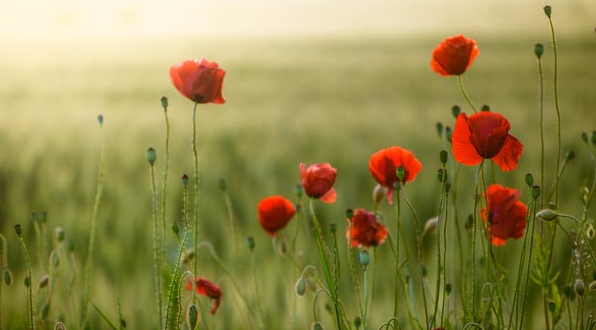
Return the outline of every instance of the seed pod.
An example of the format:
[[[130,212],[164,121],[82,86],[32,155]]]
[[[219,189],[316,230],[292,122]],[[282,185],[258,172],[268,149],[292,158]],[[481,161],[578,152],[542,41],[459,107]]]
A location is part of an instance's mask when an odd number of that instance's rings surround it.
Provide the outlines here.
[[[525,181],[529,188],[530,187],[534,184],[534,178],[532,174],[531,173],[527,173],[525,177]]]
[[[585,291],[585,287],[584,283],[581,279],[577,279],[575,282],[574,286],[574,290],[577,295],[581,297],[582,296],[584,295]]]
[[[20,224],[16,224],[14,227],[16,234],[20,237],[21,237],[22,231],[22,226]]]
[[[184,188],[188,187],[189,179],[188,175],[184,174],[183,174],[181,178],[181,181]]]
[[[3,278],[6,285],[9,286],[12,284],[12,272],[8,269],[4,269],[3,274]]]
[[[366,250],[361,250],[359,254],[359,261],[362,266],[366,268],[370,262],[370,253]]]
[[[311,330],[324,330],[324,329],[321,323],[317,321],[313,322],[311,326]]]
[[[546,5],[548,6],[544,6],[543,11],[544,9],[544,12],[548,18],[551,18],[552,9],[550,5]]]
[[[189,329],[189,330],[193,330],[197,328],[196,327],[198,323],[198,310],[196,305],[192,304],[188,307],[187,314],[187,321]]]
[[[552,221],[558,218],[559,214],[555,211],[551,209],[543,209],[536,214],[537,217],[545,221]]]
[[[41,317],[42,319],[46,319],[49,314],[50,308],[50,306],[49,302],[45,302],[41,309]]]
[[[55,235],[56,239],[59,243],[63,241],[65,237],[65,235],[64,230],[60,227],[56,227],[54,233],[55,231]]]
[[[146,158],[150,165],[153,166],[156,160],[157,154],[156,156],[156,152],[154,148],[150,147],[146,152]]]
[[[168,106],[168,98],[164,96],[162,96],[160,100],[162,108],[163,108],[165,112],[166,111]]]
[[[302,276],[298,279],[298,280],[295,285],[295,290],[296,294],[300,297],[304,296],[307,290],[307,286],[306,282]]]
[[[541,193],[541,187],[536,185],[533,185],[531,188],[531,195],[534,200],[536,200],[540,197]]]
[[[358,329],[359,329],[362,323],[362,321],[360,317],[358,315],[354,320],[354,324],[357,330]]]
[[[440,161],[444,166],[447,161],[448,157],[448,152],[445,150],[441,150],[440,153]]]
[[[50,276],[49,278],[49,274],[45,274],[40,278],[39,283],[39,288],[41,289],[46,287],[49,282]]]
[[[544,48],[543,44],[539,43],[536,43],[534,47],[534,52],[537,58],[540,59],[542,56],[544,52]]]
[[[461,112],[461,107],[457,105],[454,105],[451,110],[452,111],[452,115],[456,118],[458,117]]]
[[[442,123],[441,122],[437,122],[436,125],[436,130],[439,137],[440,139],[442,136],[444,127]]]

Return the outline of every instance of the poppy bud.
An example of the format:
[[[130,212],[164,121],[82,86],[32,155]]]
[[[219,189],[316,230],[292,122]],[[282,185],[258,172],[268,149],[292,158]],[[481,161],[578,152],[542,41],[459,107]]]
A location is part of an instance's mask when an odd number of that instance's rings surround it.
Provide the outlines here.
[[[442,123],[441,122],[437,122],[436,125],[437,135],[438,133],[439,138],[441,138],[442,137],[443,129],[444,128]]]
[[[332,233],[336,233],[337,229],[337,225],[335,223],[331,223],[330,225],[329,223],[329,231]]]
[[[484,104],[481,108],[481,111],[486,111],[484,112],[489,111],[490,111],[490,106],[485,104],[485,106]]]
[[[575,293],[572,286],[570,285],[566,285],[564,286],[563,287],[563,292],[566,297],[571,300],[573,300],[574,297],[575,299]]]
[[[434,217],[426,221],[424,229],[424,232],[429,234],[433,234],[437,232],[438,225],[439,221],[439,218],[438,217]]]
[[[473,216],[471,215],[469,215],[464,225],[466,230],[470,230],[472,228],[473,224]]]
[[[12,273],[9,269],[5,269],[3,272],[3,278],[6,285],[9,286],[12,284]]]
[[[302,185],[296,185],[294,189],[294,192],[298,199],[302,198],[304,191]]]
[[[47,223],[47,212],[45,211],[44,211],[40,212],[40,213],[38,221],[41,223]]]
[[[314,322],[313,322],[311,326],[311,330],[324,330],[323,326],[322,325],[322,324],[317,321],[316,321]]]
[[[527,173],[525,177],[525,181],[529,188],[530,187],[534,184],[534,178],[532,174],[531,173]]]
[[[75,244],[74,240],[70,239],[68,239],[66,245],[67,249],[69,252],[73,252],[75,249]]]
[[[575,155],[574,151],[572,150],[568,150],[565,155],[565,161],[567,162],[573,159],[574,159]]]
[[[539,43],[536,43],[534,47],[534,52],[538,59],[540,59],[542,56],[544,52],[544,48],[543,44]]]
[[[396,170],[396,174],[399,181],[399,182],[403,182],[403,179],[405,174],[405,170],[403,166],[398,166]]]
[[[359,261],[362,266],[366,268],[370,262],[370,253],[366,250],[361,250],[359,254]]]
[[[295,291],[298,296],[301,297],[306,293],[307,287],[306,282],[303,277],[300,277],[296,283],[295,286]]]
[[[246,243],[250,251],[253,251],[255,246],[255,242],[253,237],[247,237],[246,239]]]
[[[445,194],[448,194],[451,188],[451,183],[449,182],[445,182],[444,186],[445,192]]]
[[[220,183],[219,185],[220,189],[222,192],[226,192],[227,188],[227,184],[225,180],[225,179],[221,178],[219,183]]]
[[[184,188],[188,187],[189,179],[188,175],[184,174],[183,175],[181,178],[181,181]]]
[[[196,327],[198,323],[198,310],[196,305],[192,304],[188,307],[187,314],[187,322],[189,329],[190,330],[194,330]]]
[[[452,143],[452,136],[453,132],[451,127],[447,126],[445,129],[445,134],[446,138],[449,143]]]
[[[60,262],[60,254],[55,250],[53,250],[50,256],[50,263],[52,267],[54,269],[58,267]]]
[[[540,197],[541,193],[541,187],[536,185],[533,185],[531,188],[531,195],[534,200],[536,200]]]
[[[121,318],[120,323],[122,329],[126,329],[126,322],[123,318],[122,320]]]
[[[440,153],[440,161],[444,166],[447,161],[448,157],[448,152],[445,150],[441,150]]]
[[[448,294],[449,295],[452,291],[452,285],[451,283],[447,283],[445,286],[445,290],[446,294]]]
[[[62,242],[63,241],[65,237],[64,230],[60,227],[56,227],[55,231],[55,235],[56,239],[58,242]]]
[[[162,96],[160,100],[161,101],[161,105],[165,112],[166,110],[167,112],[168,102],[168,98],[164,96]]]
[[[30,285],[30,281],[31,283],[29,276],[25,276],[24,281],[24,285],[27,287],[31,286]]]
[[[574,286],[574,290],[577,295],[581,297],[582,296],[584,295],[585,291],[585,287],[584,283],[581,279],[577,279],[575,282]]]
[[[552,313],[554,313],[556,309],[556,304],[552,301],[548,303],[548,310]]]
[[[277,246],[276,244],[278,254],[282,257],[286,256],[288,248],[287,243],[285,239],[281,239],[277,241]]]
[[[354,322],[354,326],[357,328],[355,329],[359,329],[362,323],[362,321],[360,317],[358,316],[356,318],[355,316]]]
[[[545,221],[552,221],[558,218],[559,214],[555,211],[551,209],[543,209],[536,214],[536,216]]]
[[[41,313],[41,318],[43,319],[47,318],[48,315],[50,310],[50,306],[49,302],[47,302],[42,306]]]
[[[544,6],[543,11],[544,9],[544,12],[549,19],[551,18],[551,14],[552,10],[551,6],[547,5],[548,6]]]
[[[156,160],[156,151],[151,146],[146,152],[146,159],[152,167]]]
[[[377,204],[381,202],[385,197],[387,194],[387,189],[379,184],[377,184],[373,190],[373,195],[372,193],[373,201],[373,202],[377,203]],[[349,215],[348,218],[351,218]]]
[[[179,234],[179,226],[177,224],[173,224],[171,228],[173,232],[177,235]]]
[[[581,134],[581,138],[583,141],[583,142],[587,144],[588,142],[588,134],[586,132],[582,132]]]
[[[425,277],[428,275],[428,269],[426,265],[424,264],[422,264],[420,265],[422,276]]]
[[[97,117],[98,122],[101,128],[102,124],[103,126],[104,118],[102,114],[99,114]]]
[[[50,278],[48,274],[44,274],[40,279],[39,284],[39,288],[41,289],[46,287],[49,282],[49,278]]]
[[[452,115],[456,118],[458,117],[461,112],[461,110],[460,106],[456,105],[454,105],[451,110],[452,111]]]
[[[595,145],[596,147],[596,131],[593,131],[592,134],[591,138],[593,145]]]
[[[22,233],[22,228],[20,224],[16,224],[14,227],[16,233],[20,238]]]
[[[588,289],[590,289],[588,290],[592,292],[596,291],[596,280],[594,281],[592,281],[589,285]]]

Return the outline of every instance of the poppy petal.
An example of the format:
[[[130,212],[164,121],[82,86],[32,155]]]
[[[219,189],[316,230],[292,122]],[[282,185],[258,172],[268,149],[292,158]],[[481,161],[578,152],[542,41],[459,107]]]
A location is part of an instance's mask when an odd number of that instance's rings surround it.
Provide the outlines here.
[[[452,136],[453,153],[456,161],[465,165],[477,165],[484,159],[479,155],[477,151],[470,141],[471,131],[468,122],[468,118],[465,113],[461,113],[458,117],[456,122]]]
[[[511,135],[508,135],[506,139],[505,143],[500,152],[494,157],[491,159],[504,171],[510,171],[514,169],[517,165],[523,151],[524,146],[518,139]]]
[[[336,192],[334,188],[328,190],[324,195],[319,198],[322,201],[328,203],[332,203],[336,201],[336,196],[337,196]]]

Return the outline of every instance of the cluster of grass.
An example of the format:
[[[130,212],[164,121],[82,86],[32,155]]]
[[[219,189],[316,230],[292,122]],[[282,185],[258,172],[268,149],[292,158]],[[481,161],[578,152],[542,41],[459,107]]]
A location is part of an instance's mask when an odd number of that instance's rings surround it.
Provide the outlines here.
[[[157,166],[161,166],[164,129],[160,96],[169,96],[172,146],[167,218],[170,224],[180,219],[181,187],[177,177],[193,173],[190,149],[191,104],[177,95],[167,79],[167,68],[186,53],[216,60],[228,72],[224,85],[225,106],[202,106],[198,113],[198,141],[201,158],[201,202],[202,232],[224,260],[234,260],[234,244],[242,251],[235,270],[249,269],[250,257],[243,240],[250,235],[256,239],[255,258],[266,328],[282,329],[293,312],[290,305],[294,279],[277,271],[289,264],[277,256],[268,236],[258,226],[255,205],[264,196],[280,193],[290,198],[299,179],[298,163],[328,162],[338,169],[337,187],[339,201],[320,210],[324,223],[336,222],[343,229],[345,208],[369,207],[374,182],[367,169],[369,155],[382,148],[398,144],[413,151],[425,167],[408,192],[422,220],[436,216],[438,186],[436,171],[440,166],[438,154],[445,146],[434,131],[437,120],[452,127],[451,105],[465,105],[454,81],[436,76],[429,68],[430,52],[443,36],[418,40],[393,38],[293,40],[189,40],[183,44],[162,40],[160,46],[176,56],[128,56],[115,61],[85,60],[0,66],[4,78],[0,84],[0,99],[4,109],[0,115],[0,231],[8,237],[9,260],[16,284],[2,289],[2,327],[17,329],[26,323],[25,311],[24,262],[11,227],[22,222],[25,239],[32,248],[38,242],[30,215],[32,211],[48,213],[46,244],[50,245],[52,228],[60,225],[75,247],[76,283],[82,280],[102,134],[107,142],[106,184],[99,214],[95,268],[90,297],[110,315],[117,315],[116,301],[121,299],[122,311],[131,328],[156,328],[152,280],[150,182],[144,152],[150,146],[157,148]],[[539,172],[538,80],[533,45],[539,40],[548,46],[548,35],[543,39],[477,37],[481,54],[465,77],[469,94],[477,104],[487,104],[510,119],[513,133],[527,146],[517,170],[511,173],[495,172],[500,182],[522,190],[526,172]],[[579,133],[596,129],[594,81],[596,74],[592,61],[596,46],[594,35],[570,36],[560,42],[560,95],[564,118],[563,147],[576,152],[561,182],[561,203],[571,208],[578,206],[579,188],[592,173]],[[369,321],[375,326],[387,320],[377,318],[390,314],[393,296],[383,285],[393,286],[392,272],[385,272],[379,264],[374,309]],[[224,283],[224,303],[215,318],[219,329],[243,326],[231,298],[232,286]],[[547,171],[555,171],[555,118],[552,99],[546,98]],[[241,235],[234,243],[225,201],[219,187],[221,178],[226,180]],[[463,169],[459,195],[472,197],[474,170]],[[294,328],[306,328],[311,321],[309,303],[302,301]],[[221,273],[206,253],[201,260],[202,273],[216,279]],[[557,265],[565,266],[570,254],[569,243],[562,243],[555,253]],[[503,258],[521,243],[511,241],[497,252]],[[239,274],[239,281],[251,289],[252,274]],[[100,131],[95,117],[101,113],[106,119]],[[33,283],[43,275],[39,268],[34,268]],[[551,48],[546,47],[545,64],[552,60]],[[103,328],[102,321],[94,314],[95,328]],[[379,250],[379,261],[388,258],[387,251]],[[32,249],[32,260],[43,258]],[[69,283],[58,283],[58,288],[66,290]],[[433,239],[424,241],[432,252]],[[551,68],[546,67],[547,79],[552,76]],[[170,254],[174,257],[176,244],[172,244]],[[391,214],[390,207],[380,210]]]

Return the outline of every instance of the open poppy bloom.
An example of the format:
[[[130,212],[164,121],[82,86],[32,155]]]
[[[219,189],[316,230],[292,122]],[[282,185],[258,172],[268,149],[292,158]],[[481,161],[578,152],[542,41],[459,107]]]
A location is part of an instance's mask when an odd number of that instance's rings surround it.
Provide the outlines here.
[[[509,122],[501,115],[496,113],[485,111],[473,114],[468,117],[464,112],[458,116],[452,136],[453,152],[456,161],[465,165],[477,165],[484,159],[491,159],[504,171],[509,171],[514,169],[517,165],[523,150],[523,144],[516,138],[508,133],[511,127]]]
[[[388,199],[389,203],[392,203],[392,193],[394,185],[398,180],[396,170],[401,166],[404,170],[404,175],[401,183],[404,184],[413,180],[414,180],[418,173],[422,169],[422,165],[411,151],[396,146],[380,150],[372,155],[369,161],[369,170],[374,179],[383,187],[388,188]]]
[[[169,72],[171,80],[176,89],[184,96],[196,103],[212,103],[221,104],[225,103],[221,93],[225,71],[219,67],[217,63],[203,59],[199,60],[195,59],[188,59],[171,67]]]
[[[513,238],[517,239],[523,237],[526,226],[527,207],[523,202],[519,201],[521,193],[515,189],[505,187],[497,184],[493,184],[487,188],[488,210],[489,208],[488,217],[489,234],[491,239],[491,243],[496,246],[503,246],[508,238]],[[481,215],[483,220],[486,221],[486,210],[482,208]]]
[[[261,227],[271,236],[273,237],[276,232],[284,228],[291,219],[295,213],[295,207],[290,201],[283,197],[275,195],[277,196],[272,196],[262,199],[257,206],[258,216]]]
[[[213,300],[211,309],[210,314],[213,315],[217,310],[220,304],[221,297],[222,293],[220,288],[217,285],[202,277],[196,277],[195,284],[197,293]],[[188,291],[192,290],[192,281],[189,280],[185,287]]]
[[[336,176],[337,170],[328,163],[313,164],[306,168],[305,163],[300,164],[301,183],[307,196],[319,199],[324,202],[333,203],[336,199],[336,192],[333,186]]]
[[[353,218],[348,220],[349,224],[347,229],[346,236],[351,242],[351,247],[361,246],[368,247],[381,245],[385,240],[388,233],[385,226],[377,221],[374,213],[366,211],[365,209],[355,209]]]
[[[447,38],[434,49],[432,53],[431,67],[434,72],[443,76],[460,75],[464,73],[469,67],[479,52],[476,41],[461,35],[451,37]]]

